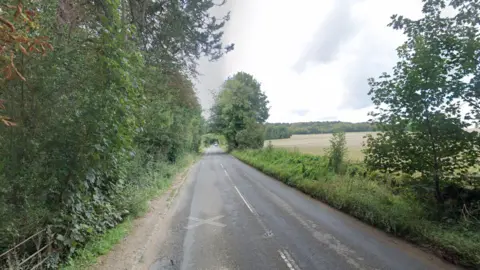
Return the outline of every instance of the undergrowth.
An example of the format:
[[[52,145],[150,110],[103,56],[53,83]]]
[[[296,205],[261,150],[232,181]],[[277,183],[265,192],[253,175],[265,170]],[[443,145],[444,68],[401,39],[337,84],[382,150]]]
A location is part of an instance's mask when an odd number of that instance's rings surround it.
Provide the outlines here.
[[[415,198],[407,193],[394,194],[389,186],[381,182],[357,175],[352,176],[348,174],[342,175],[335,174],[328,169],[328,158],[279,149],[268,148],[263,150],[256,150],[234,151],[233,155],[250,165],[305,193],[361,220],[396,236],[400,236],[428,249],[452,262],[474,268],[480,268],[480,231],[470,226],[465,226],[461,223],[445,223],[430,219],[430,214],[425,206]]]
[[[132,227],[132,222],[131,218],[127,218],[124,222],[109,230],[103,235],[99,235],[86,244],[85,247],[77,251],[75,257],[69,259],[68,263],[60,269],[67,270],[76,270],[85,269],[92,265],[96,263],[98,256],[105,255],[119,242],[128,234]]]
[[[130,177],[135,177],[136,181],[130,181],[122,192],[123,200],[121,200],[118,206],[128,210],[123,222],[101,234],[94,236],[86,245],[81,248],[76,250],[74,254],[61,269],[70,270],[85,269],[93,265],[97,262],[98,257],[106,254],[119,242],[126,237],[132,228],[132,220],[137,217],[143,215],[148,209],[148,204],[150,200],[162,194],[170,185],[177,174],[195,161],[198,155],[189,154],[177,160],[175,163],[163,162],[155,162],[149,163],[142,168],[140,162],[132,162],[129,167]]]

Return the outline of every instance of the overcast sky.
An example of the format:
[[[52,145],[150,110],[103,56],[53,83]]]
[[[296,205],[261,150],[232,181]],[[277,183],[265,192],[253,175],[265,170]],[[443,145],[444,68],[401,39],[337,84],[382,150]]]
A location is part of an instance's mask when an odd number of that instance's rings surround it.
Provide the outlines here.
[[[367,112],[372,109],[368,91],[367,77],[377,77],[384,71],[390,71],[396,60],[396,48],[405,39],[401,33],[386,26],[390,21],[390,16],[395,13],[417,19],[421,14],[421,0],[298,0],[294,1],[280,0],[230,0],[220,13],[227,9],[231,10],[231,19],[225,31],[225,43],[235,42],[235,50],[219,61],[212,63],[202,60],[199,65],[202,75],[197,83],[197,89],[203,108],[208,109],[211,105],[211,89],[217,89],[225,78],[239,71],[244,71],[253,75],[261,84],[270,101],[270,117],[267,122],[287,122],[336,120],[357,122],[368,120]]]

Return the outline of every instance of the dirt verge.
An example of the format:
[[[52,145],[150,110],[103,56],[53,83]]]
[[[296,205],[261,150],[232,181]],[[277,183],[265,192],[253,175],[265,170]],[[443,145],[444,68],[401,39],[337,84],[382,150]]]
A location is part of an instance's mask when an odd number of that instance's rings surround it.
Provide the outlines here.
[[[149,203],[149,211],[143,216],[133,221],[133,227],[129,234],[107,254],[98,258],[97,263],[89,269],[96,270],[107,270],[136,269],[148,269],[148,267],[155,259],[155,254],[149,254],[149,251],[156,250],[155,247],[165,239],[166,233],[169,226],[170,220],[167,214],[172,202],[176,197],[186,179],[193,164],[191,166],[176,176],[170,188],[160,196]]]

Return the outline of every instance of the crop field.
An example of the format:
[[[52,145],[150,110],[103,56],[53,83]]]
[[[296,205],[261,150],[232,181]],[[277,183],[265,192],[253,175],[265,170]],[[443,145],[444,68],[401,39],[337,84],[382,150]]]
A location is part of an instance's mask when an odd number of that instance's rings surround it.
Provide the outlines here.
[[[324,154],[326,148],[330,145],[329,141],[332,135],[333,134],[312,134],[310,135],[294,135],[288,139],[271,140],[273,147],[283,148],[294,151],[295,147],[299,151],[304,153],[320,155]],[[346,137],[348,152],[348,158],[354,160],[361,160],[363,157],[362,148],[362,144],[364,140],[364,136],[368,134],[374,134],[377,132],[352,132],[350,133],[346,133]],[[267,145],[269,141],[265,141],[265,145]]]

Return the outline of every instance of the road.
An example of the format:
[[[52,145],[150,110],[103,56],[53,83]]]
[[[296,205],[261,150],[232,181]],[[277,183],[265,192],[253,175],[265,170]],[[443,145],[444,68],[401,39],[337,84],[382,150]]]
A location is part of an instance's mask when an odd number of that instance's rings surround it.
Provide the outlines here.
[[[455,269],[455,267],[405,242],[389,236],[349,216],[335,210],[320,202],[265,175],[225,153],[216,146],[208,149],[202,159],[192,168],[188,177],[174,204],[171,224],[166,238],[158,248],[157,260],[148,269],[284,269],[288,270],[313,269]]]

